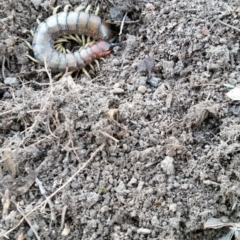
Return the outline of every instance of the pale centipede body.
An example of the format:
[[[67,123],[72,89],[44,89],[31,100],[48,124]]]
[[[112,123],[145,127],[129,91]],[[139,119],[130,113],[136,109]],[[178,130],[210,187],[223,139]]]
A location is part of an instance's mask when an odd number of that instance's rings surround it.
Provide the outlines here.
[[[35,32],[32,45],[35,58],[39,60],[42,64],[46,61],[47,66],[54,71],[64,71],[68,68],[68,71],[74,71],[83,68],[96,59],[102,57],[109,55],[111,52],[111,44],[109,41],[114,38],[114,34],[110,29],[109,24],[105,22],[98,16],[84,12],[75,12],[72,11],[68,12],[62,12],[51,16],[41,23],[40,24]],[[89,36],[98,41],[94,44],[72,53],[59,53],[54,47],[54,40],[60,36],[67,35],[70,34],[76,34]]]

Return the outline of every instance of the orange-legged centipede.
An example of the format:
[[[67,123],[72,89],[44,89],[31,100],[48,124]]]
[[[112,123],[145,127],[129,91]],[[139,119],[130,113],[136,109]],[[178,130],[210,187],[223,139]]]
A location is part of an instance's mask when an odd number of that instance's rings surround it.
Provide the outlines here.
[[[113,46],[116,46],[110,41],[114,39],[114,35],[110,28],[109,24],[105,22],[99,17],[93,14],[80,11],[81,12],[75,12],[72,11],[68,12],[61,12],[48,18],[39,25],[34,35],[32,46],[35,58],[39,60],[42,64],[46,61],[47,66],[54,71],[64,71],[68,68],[68,71],[74,71],[83,68],[96,59],[109,55]],[[58,37],[65,34],[73,34],[75,33],[91,37],[99,41],[92,45],[81,49],[72,53],[59,53],[54,47],[54,40]]]

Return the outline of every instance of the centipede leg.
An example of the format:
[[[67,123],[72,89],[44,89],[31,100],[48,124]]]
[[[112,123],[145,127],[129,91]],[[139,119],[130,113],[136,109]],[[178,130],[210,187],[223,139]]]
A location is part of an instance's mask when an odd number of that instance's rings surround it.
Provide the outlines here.
[[[79,12],[84,10],[85,8],[86,7],[81,5],[74,9],[75,12]]]
[[[33,50],[33,49],[30,43],[23,39],[23,40],[28,47],[29,49]]]
[[[39,19],[37,18],[36,20],[38,24],[39,26],[40,24],[41,23]]]
[[[82,44],[82,40],[78,37],[80,36],[76,34],[74,35],[70,34],[72,35],[67,35],[60,39],[72,40],[80,44],[81,45]]]
[[[96,63],[98,70],[100,70],[100,66],[99,61],[95,59],[94,62]]]
[[[61,72],[59,73],[53,77],[54,80],[58,79],[63,76],[64,72]]]
[[[85,68],[82,68],[83,73],[90,79],[91,79],[90,75],[89,74]]]
[[[52,15],[56,15],[58,11],[62,6],[63,5],[59,5],[53,9]]]
[[[82,42],[79,35],[77,34],[75,34],[75,38],[76,38],[78,43],[79,43],[81,46]]]
[[[86,13],[89,13],[91,9],[91,5],[88,5],[85,10]]]
[[[69,4],[68,4],[64,6],[63,12],[68,12],[69,10],[72,6]]]
[[[27,57],[34,62],[38,64],[40,63],[40,61],[27,54],[25,56]]]
[[[94,14],[97,15],[99,14],[100,10],[99,4],[96,9]]]
[[[34,33],[33,30],[30,30],[30,32],[32,36],[33,37],[34,37]]]
[[[31,56],[27,54],[25,56],[29,58],[31,60],[36,63],[40,63],[40,61]],[[33,48],[30,44],[30,43],[25,40],[24,41],[26,45],[27,45],[29,49],[33,50]]]
[[[89,65],[92,70],[92,71],[96,71],[95,70],[94,66],[90,63]]]

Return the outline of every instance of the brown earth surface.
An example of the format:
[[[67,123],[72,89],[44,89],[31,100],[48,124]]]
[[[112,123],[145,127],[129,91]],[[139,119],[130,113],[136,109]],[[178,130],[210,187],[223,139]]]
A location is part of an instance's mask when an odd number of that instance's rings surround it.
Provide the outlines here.
[[[0,147],[0,191],[2,202],[0,206],[0,239],[76,239],[115,239],[215,240],[229,233],[229,227],[214,229],[204,229],[204,223],[211,218],[217,218],[223,222],[240,223],[240,136],[240,102],[233,102],[225,95],[229,90],[225,84],[237,85],[240,81],[239,37],[240,25],[240,1],[208,0],[136,1],[132,0],[70,1],[72,6],[92,4],[93,9],[100,3],[101,9],[99,15],[123,31],[119,41],[125,44],[123,48],[116,47],[106,61],[100,61],[100,68],[90,80],[81,72],[72,76],[55,80],[45,72],[37,71],[44,68],[27,58],[25,54],[34,55],[24,41],[32,42],[31,30],[36,30],[38,18],[41,22],[51,15],[55,6],[68,4],[69,1],[26,0],[15,1],[0,0]],[[126,19],[121,29],[121,21],[127,12]],[[234,239],[239,239],[236,230]]]

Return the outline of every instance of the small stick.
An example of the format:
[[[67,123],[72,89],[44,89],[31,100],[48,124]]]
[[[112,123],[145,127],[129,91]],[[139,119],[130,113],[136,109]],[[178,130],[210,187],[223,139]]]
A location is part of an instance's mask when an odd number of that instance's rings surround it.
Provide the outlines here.
[[[119,37],[122,33],[123,28],[125,19],[126,19],[128,13],[126,13],[123,18],[123,19],[121,23],[119,35]]]
[[[118,140],[112,136],[105,132],[101,131],[100,132],[101,134],[109,138],[118,143],[120,141]]]
[[[233,26],[222,21],[218,19],[217,21],[224,25],[233,29],[239,32],[240,32],[240,29],[237,28]]]
[[[65,223],[65,219],[67,208],[67,206],[65,205],[62,210],[61,223],[60,229],[63,229]]]
[[[4,73],[5,65],[5,56],[3,56],[2,65],[2,74],[4,81],[5,79],[5,71]]]

